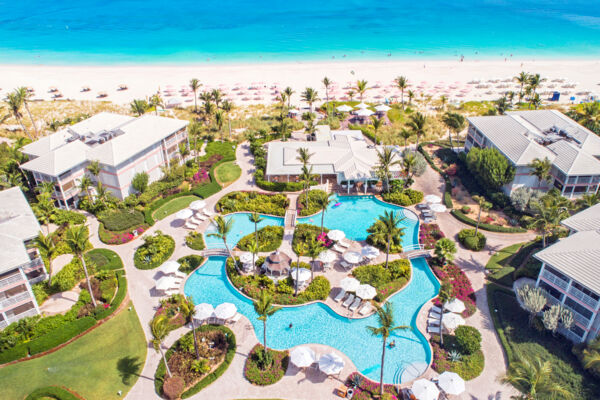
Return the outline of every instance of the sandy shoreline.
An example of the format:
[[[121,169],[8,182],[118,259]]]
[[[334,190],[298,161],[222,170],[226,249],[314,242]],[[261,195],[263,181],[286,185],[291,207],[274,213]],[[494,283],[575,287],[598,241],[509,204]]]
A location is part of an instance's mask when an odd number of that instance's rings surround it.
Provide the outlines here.
[[[383,90],[397,75],[405,75],[413,85],[411,89],[417,93],[426,93],[436,98],[444,93],[444,88],[448,90],[449,97],[453,99],[456,90],[468,88],[468,81],[479,80],[484,83],[490,80],[507,80],[522,71],[537,73],[548,79],[542,89],[548,91],[557,90],[570,93],[560,99],[566,101],[571,96],[576,96],[578,101],[583,98],[582,92],[600,93],[600,60],[548,60],[524,61],[514,60],[504,61],[483,60],[479,61],[377,61],[295,62],[256,64],[197,65],[85,66],[0,65],[0,97],[4,97],[7,91],[18,86],[27,86],[35,89],[34,98],[50,99],[49,87],[55,86],[65,98],[83,100],[97,100],[98,92],[106,92],[108,96],[104,99],[120,104],[125,104],[136,98],[143,98],[171,86],[177,97],[182,86],[186,86],[191,78],[198,78],[206,89],[221,88],[238,104],[255,102],[266,103],[271,102],[275,92],[269,88],[276,85],[282,88],[290,85],[296,92],[292,101],[299,101],[298,93],[308,86],[316,88],[321,97],[325,97],[325,91],[321,81],[324,75],[338,84],[337,98],[342,96],[348,91],[342,88],[358,79],[365,79],[372,85],[379,83],[383,91],[372,90],[367,92],[373,96],[378,92],[381,100],[394,94]],[[506,88],[500,89],[491,84],[491,89],[477,89],[473,86],[460,97],[478,99],[499,97],[498,93]],[[237,86],[246,89],[250,86],[258,86],[264,90],[258,97],[251,93],[243,97],[231,90]],[[561,88],[561,83],[551,84],[555,79],[564,79],[566,83],[577,84],[569,88]],[[121,83],[129,86],[127,91],[116,90]],[[90,86],[91,92],[81,92],[81,86]],[[514,90],[513,83],[507,90]],[[181,97],[183,102],[191,100]]]

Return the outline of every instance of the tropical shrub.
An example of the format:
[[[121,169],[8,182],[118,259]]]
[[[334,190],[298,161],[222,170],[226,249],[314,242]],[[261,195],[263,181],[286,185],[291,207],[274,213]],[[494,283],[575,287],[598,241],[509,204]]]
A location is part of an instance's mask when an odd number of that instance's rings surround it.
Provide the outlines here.
[[[455,372],[465,380],[470,380],[475,378],[481,374],[484,368],[485,362],[484,356],[482,351],[478,350],[471,354],[465,354],[457,353],[455,349],[459,347],[455,336],[444,334],[443,347],[439,342],[439,336],[435,335],[432,336],[430,342],[433,352],[433,360],[431,365],[434,370],[440,374],[446,371]],[[450,354],[454,354],[453,358]]]
[[[479,251],[484,248],[486,243],[486,239],[485,235],[481,232],[477,232],[477,236],[475,236],[475,229],[462,229],[458,234],[458,238],[460,243],[466,248],[473,251]]]
[[[99,225],[98,234],[100,239],[103,243],[112,245],[121,244],[127,243],[133,240],[147,230],[149,227],[146,223],[133,228],[118,232],[109,231],[105,228],[103,223],[100,222]]]
[[[191,231],[186,237],[186,245],[190,248],[194,250],[200,251],[204,249],[205,245],[204,241],[203,234],[199,232]]]
[[[205,258],[201,256],[197,255],[189,255],[178,259],[177,262],[180,263],[179,271],[188,274],[192,272],[200,265],[201,265]]]
[[[264,194],[257,192],[245,192],[239,191],[229,193],[222,197],[216,204],[216,209],[223,214],[242,211],[255,212],[272,215],[284,216],[289,202],[286,196],[281,194]]]
[[[366,230],[369,234],[366,239],[367,243],[385,252],[387,248],[387,240],[383,234],[381,233],[385,231],[385,228],[382,221],[378,219]],[[391,241],[390,248],[390,253],[400,253],[403,251],[402,246],[402,237],[404,234],[403,230],[400,230],[399,233],[393,236]]]
[[[353,400],[372,400],[379,399],[380,384],[365,377],[358,372],[353,372],[346,379],[345,386],[355,389],[352,398]],[[384,394],[381,400],[398,400],[397,386],[390,384],[384,384]]]
[[[363,284],[368,284],[376,288],[377,292],[375,300],[381,302],[405,286],[409,280],[411,275],[411,262],[405,259],[390,261],[386,270],[385,264],[374,264],[358,266],[352,271],[352,275]]]
[[[316,200],[322,197],[328,195],[324,191],[316,189],[301,194],[298,198],[298,208],[299,216],[307,216],[315,214],[321,211],[317,204]],[[308,197],[308,206],[307,204],[306,197]]]
[[[307,301],[323,300],[327,299],[330,292],[331,288],[330,282],[323,276],[317,276],[312,280],[308,286],[304,291],[303,294]]]
[[[146,172],[139,172],[134,175],[131,182],[131,185],[137,192],[142,193],[146,190],[148,186],[149,176]]]
[[[309,243],[313,240],[317,240],[317,239],[321,233],[321,229],[320,226],[313,225],[307,224],[297,224],[295,228],[294,235],[292,241],[292,245],[295,249],[297,245],[301,243]],[[326,233],[330,231],[324,227],[323,230]]]
[[[471,326],[462,325],[457,328],[454,333],[458,345],[460,350],[464,354],[473,354],[481,349],[481,333],[475,328]]]
[[[515,169],[506,157],[500,153],[497,149],[491,148],[480,149],[475,147],[469,150],[466,157],[466,162],[468,169],[483,186],[497,190],[514,179],[515,173]]]
[[[147,235],[143,237],[144,243],[136,251],[134,255],[134,265],[139,269],[152,269],[158,267],[168,259],[173,253],[175,246],[174,238],[164,234],[160,231],[156,231],[154,235]]]
[[[271,385],[279,381],[284,375],[287,369],[289,361],[288,351],[279,351],[268,349],[269,357],[270,359],[272,356],[272,362],[267,365],[261,365],[265,356],[263,347],[258,343],[251,351],[246,361],[244,369],[244,377],[250,382],[256,385],[263,386]]]
[[[98,219],[103,223],[105,228],[110,231],[121,231],[144,224],[144,216],[140,211],[131,209],[118,209],[116,210],[111,210],[100,213]]]
[[[382,198],[387,202],[403,206],[408,206],[412,205],[417,204],[423,201],[423,193],[419,191],[411,189],[404,189],[404,190],[389,192],[391,193],[383,193]]]
[[[53,213],[50,217],[50,221],[57,225],[78,225],[82,224],[86,222],[86,217],[81,213],[71,210],[65,210],[56,208]]]
[[[257,231],[258,236],[259,252],[269,252],[274,251],[280,247],[283,239],[284,229],[282,226],[265,226]],[[237,246],[240,250],[249,251],[249,245],[255,241],[255,233],[253,232],[243,237],[238,243]]]
[[[426,224],[424,223],[419,225],[419,242],[423,245],[425,249],[433,249],[437,241],[445,237],[438,224]]]

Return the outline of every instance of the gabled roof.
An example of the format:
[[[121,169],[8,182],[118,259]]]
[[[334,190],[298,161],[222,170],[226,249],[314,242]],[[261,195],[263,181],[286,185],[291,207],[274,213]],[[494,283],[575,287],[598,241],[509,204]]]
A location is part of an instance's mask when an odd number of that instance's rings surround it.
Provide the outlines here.
[[[600,161],[593,156],[585,152],[578,149],[565,141],[561,140],[553,143],[546,147],[556,154],[556,158],[553,160],[553,164],[563,172],[568,175],[589,175],[600,174]]]
[[[21,165],[22,169],[36,172],[52,176],[57,176],[86,161],[87,159],[87,152],[90,147],[78,140],[66,144]]]
[[[575,214],[572,216],[562,221],[561,224],[574,231],[583,231],[600,230],[600,203],[599,203]],[[596,244],[600,247],[600,243]]]
[[[30,261],[30,259],[23,241],[15,237],[0,233],[0,241],[3,243],[0,251],[0,273],[4,273],[12,270],[21,265]]]

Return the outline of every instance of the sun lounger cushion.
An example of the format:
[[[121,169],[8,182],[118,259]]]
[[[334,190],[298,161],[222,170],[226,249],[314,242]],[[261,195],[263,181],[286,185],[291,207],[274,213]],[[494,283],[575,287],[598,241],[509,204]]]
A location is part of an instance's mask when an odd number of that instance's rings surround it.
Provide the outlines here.
[[[200,220],[195,217],[192,217],[187,221],[193,224],[198,224],[202,221]]]
[[[351,311],[355,311],[358,308],[362,301],[360,298],[356,297],[355,301],[349,306],[349,310]]]
[[[337,295],[335,296],[334,301],[337,302],[341,301],[345,295],[346,294],[345,290],[341,289]]]
[[[355,297],[353,294],[350,294],[347,298],[342,305],[344,306],[342,307],[348,307],[354,301]]]
[[[188,221],[187,223],[186,221],[185,227],[189,229],[195,229],[197,228],[197,224],[194,224]]]
[[[340,264],[344,269],[352,268],[352,264],[350,264],[345,261],[341,261]]]
[[[339,253],[342,253],[346,251],[345,249],[341,247],[336,244],[336,245],[333,246],[332,249],[333,250]]]
[[[440,334],[441,332],[441,331],[440,327],[430,326],[428,326],[427,331],[429,333]]]
[[[428,315],[429,318],[435,318],[440,319],[441,315],[440,313],[437,313],[433,311],[430,311]]]
[[[442,310],[441,307],[437,306],[433,306],[431,309],[431,311],[438,313],[441,313]]]
[[[440,324],[440,320],[438,319],[428,319],[428,321],[427,321],[429,326],[439,326]]]
[[[361,315],[365,315],[371,312],[372,308],[371,304],[368,302],[360,309],[359,314]]]
[[[350,247],[350,244],[342,240],[340,242],[339,240],[336,244],[342,247],[346,248]]]

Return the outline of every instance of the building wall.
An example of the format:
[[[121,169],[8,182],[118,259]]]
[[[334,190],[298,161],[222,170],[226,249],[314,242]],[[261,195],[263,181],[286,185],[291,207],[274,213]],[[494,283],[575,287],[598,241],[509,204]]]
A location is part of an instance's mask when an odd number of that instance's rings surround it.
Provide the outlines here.
[[[40,282],[48,277],[44,268],[42,260],[36,256],[31,262],[24,266],[15,266],[15,269],[4,273],[0,276],[0,329],[4,328],[10,324],[28,316],[38,315],[40,311],[31,287],[32,283]]]

